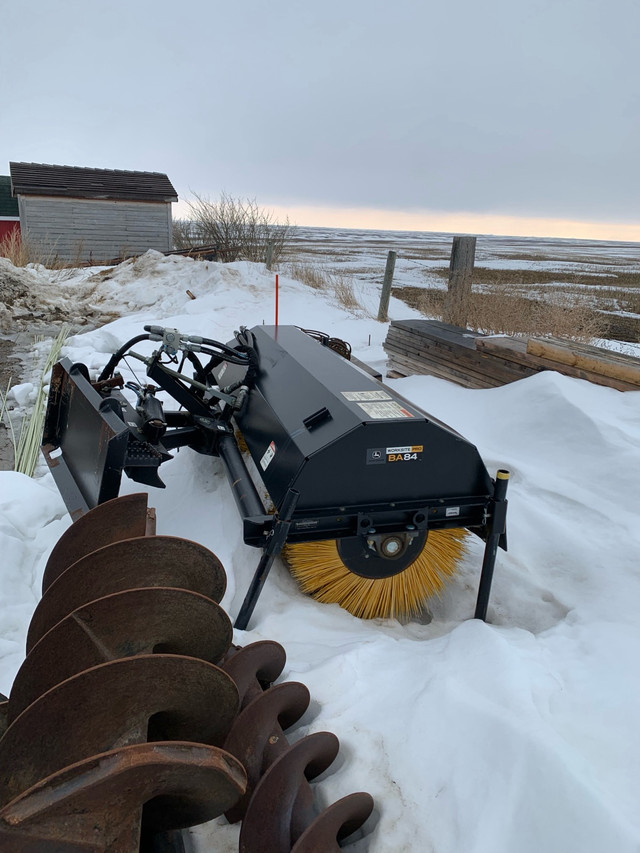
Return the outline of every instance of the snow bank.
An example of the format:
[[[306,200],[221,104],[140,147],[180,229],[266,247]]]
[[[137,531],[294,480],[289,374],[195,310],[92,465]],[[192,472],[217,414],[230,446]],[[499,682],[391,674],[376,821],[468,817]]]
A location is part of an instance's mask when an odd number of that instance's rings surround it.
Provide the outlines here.
[[[282,565],[274,566],[248,631],[235,633],[241,645],[263,637],[280,641],[289,653],[285,678],[305,681],[315,700],[292,737],[319,730],[333,730],[341,740],[340,759],[316,790],[325,803],[356,790],[369,790],[375,798],[378,821],[371,833],[352,847],[356,852],[511,853],[637,853],[640,843],[637,796],[640,780],[640,694],[639,569],[640,393],[622,393],[551,373],[544,373],[498,389],[473,392],[431,377],[414,377],[392,383],[404,395],[475,442],[492,474],[498,466],[511,469],[507,554],[499,553],[488,625],[472,619],[482,550],[479,540],[427,622],[360,621],[338,608],[303,597]],[[91,284],[95,306],[127,314],[104,327],[68,340],[66,354],[99,370],[112,350],[151,322],[227,340],[240,324],[250,326],[273,320],[273,277],[251,264],[216,265],[147,257]],[[48,474],[38,481],[0,473],[0,547],[2,551],[0,635],[0,690],[7,693],[23,654],[26,627],[39,594],[39,581],[47,553],[69,522]],[[236,508],[218,461],[182,451],[161,470],[168,489],[151,491],[151,504],[157,508],[158,532],[191,537],[216,551],[226,568],[230,583],[222,605],[235,617],[257,562],[257,552],[243,544]],[[322,329],[352,342],[356,356],[381,365],[386,327],[362,315],[349,314],[325,295],[285,278],[281,280],[280,322]],[[192,831],[199,850],[237,850],[237,830],[220,820]],[[139,485],[124,481],[123,493],[139,490]]]

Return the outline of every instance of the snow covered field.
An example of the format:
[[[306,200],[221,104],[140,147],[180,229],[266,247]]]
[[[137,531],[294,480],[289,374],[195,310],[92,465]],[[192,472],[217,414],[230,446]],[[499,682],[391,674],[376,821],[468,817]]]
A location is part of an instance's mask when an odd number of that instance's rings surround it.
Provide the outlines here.
[[[549,372],[492,391],[467,390],[428,376],[389,381],[404,395],[475,442],[492,476],[498,466],[512,470],[508,524],[509,553],[499,552],[488,625],[472,619],[483,544],[473,541],[470,555],[429,619],[408,623],[359,621],[340,609],[302,597],[283,565],[274,566],[247,632],[235,632],[240,645],[262,638],[281,641],[289,656],[283,679],[305,681],[315,702],[289,739],[320,730],[334,731],[341,741],[340,758],[316,788],[325,803],[357,790],[369,790],[377,805],[371,832],[349,848],[358,853],[636,853],[640,850],[640,730],[637,723],[640,712],[640,392],[622,393]],[[274,277],[258,265],[202,263],[150,253],[107,276],[94,269],[57,279],[41,270],[33,273],[50,302],[117,320],[69,340],[62,353],[98,371],[115,348],[153,322],[227,341],[238,326],[274,322]],[[50,549],[71,521],[43,463],[35,479],[0,471],[0,691],[8,693],[23,656],[27,625],[40,594],[41,575]],[[236,508],[218,461],[185,451],[161,468],[167,490],[151,490],[150,504],[157,508],[158,532],[191,538],[214,550],[226,568],[229,584],[222,606],[235,618],[259,554],[243,544]],[[383,370],[385,328],[364,311],[347,312],[326,293],[280,277],[280,322],[323,330],[350,341],[357,357]],[[237,849],[237,829],[221,819],[192,832],[198,851],[224,853]],[[389,313],[396,320],[416,313],[393,299]],[[27,406],[32,389],[25,384],[16,393]],[[140,491],[139,485],[124,479],[123,492]]]
[[[397,231],[393,232],[347,229],[298,228],[294,233],[291,250],[298,259],[334,270],[367,284],[381,281],[388,250],[397,251],[393,287],[416,286],[445,289],[447,280],[435,271],[448,269],[452,243],[452,234]],[[538,286],[549,283],[549,273],[557,273],[559,283],[578,276],[585,285],[602,285],[615,286],[615,279],[605,277],[632,273],[639,277],[634,291],[640,287],[640,245],[635,243],[510,237],[482,235],[477,237],[475,269],[500,270],[513,277],[514,285],[518,280],[517,273],[533,271],[542,273]]]

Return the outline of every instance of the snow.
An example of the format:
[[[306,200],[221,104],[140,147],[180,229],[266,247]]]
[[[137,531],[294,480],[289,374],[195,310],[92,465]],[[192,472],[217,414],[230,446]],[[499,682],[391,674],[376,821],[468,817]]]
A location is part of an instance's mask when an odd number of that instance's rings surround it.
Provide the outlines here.
[[[369,790],[377,805],[371,831],[351,846],[354,853],[423,853],[636,853],[640,848],[640,820],[637,804],[640,775],[640,630],[640,525],[640,392],[622,393],[548,371],[495,390],[468,390],[429,376],[389,381],[401,394],[455,428],[476,444],[492,476],[498,467],[510,468],[508,532],[509,552],[499,552],[488,623],[472,620],[483,544],[473,540],[469,556],[427,621],[359,621],[335,605],[325,606],[301,595],[283,565],[274,566],[247,632],[234,632],[240,645],[264,638],[282,642],[289,656],[283,679],[304,681],[312,692],[313,705],[288,738],[322,730],[333,731],[341,741],[340,759],[315,787],[323,804],[357,790]],[[153,322],[228,341],[238,326],[274,322],[274,277],[258,265],[202,263],[150,253],[109,273],[95,270],[57,281],[70,305],[117,317],[113,322],[69,339],[62,353],[98,372],[115,348]],[[8,693],[23,656],[27,626],[37,600],[47,554],[71,521],[43,462],[34,481],[13,472],[0,472],[0,598],[0,691]],[[150,505],[157,507],[158,533],[190,537],[217,552],[230,581],[222,606],[235,618],[257,562],[258,552],[243,544],[237,511],[218,461],[183,450],[161,469],[167,490],[151,490]],[[386,326],[373,320],[374,304],[349,313],[328,294],[280,276],[280,322],[326,331],[351,342],[356,357],[383,369]],[[221,819],[191,832],[199,851],[235,851],[238,830]],[[392,318],[413,316],[412,310],[392,299]],[[124,479],[122,493],[140,491],[140,486]],[[30,395],[25,383],[15,396],[26,404]]]

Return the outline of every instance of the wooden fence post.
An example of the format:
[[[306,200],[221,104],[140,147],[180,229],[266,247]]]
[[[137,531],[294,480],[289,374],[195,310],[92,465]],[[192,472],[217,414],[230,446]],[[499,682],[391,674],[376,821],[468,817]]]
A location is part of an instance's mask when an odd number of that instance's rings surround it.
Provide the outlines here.
[[[450,264],[448,291],[445,297],[443,312],[443,320],[447,323],[465,328],[467,324],[469,299],[471,292],[472,281],[475,257],[476,236],[454,236],[453,241]]]
[[[382,322],[388,321],[388,309],[397,253],[391,249],[388,254],[383,282],[377,319]]]
[[[265,263],[267,270],[271,271],[271,266],[272,266],[275,244],[273,240],[269,240],[267,243]]]

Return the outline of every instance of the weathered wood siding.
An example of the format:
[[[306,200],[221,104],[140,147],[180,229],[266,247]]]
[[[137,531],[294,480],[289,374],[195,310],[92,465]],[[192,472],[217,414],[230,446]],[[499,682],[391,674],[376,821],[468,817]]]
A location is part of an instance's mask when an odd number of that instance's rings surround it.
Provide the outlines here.
[[[73,199],[38,196],[19,196],[20,218],[23,232],[36,241],[44,243],[65,260],[92,260],[96,262],[142,253],[150,249],[165,251],[172,249],[171,203]]]

